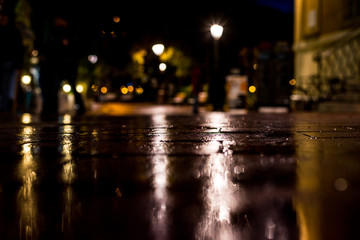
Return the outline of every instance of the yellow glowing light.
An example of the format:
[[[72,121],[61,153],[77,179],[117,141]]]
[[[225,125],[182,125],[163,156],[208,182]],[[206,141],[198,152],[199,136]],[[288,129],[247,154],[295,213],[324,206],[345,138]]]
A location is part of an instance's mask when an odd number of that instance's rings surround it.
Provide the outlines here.
[[[127,94],[129,91],[127,87],[123,86],[122,85],[121,89],[120,89],[122,94]]]
[[[76,86],[76,90],[78,93],[82,93],[84,90],[84,89],[83,85],[79,84]]]
[[[289,84],[293,86],[296,85],[296,80],[295,79],[291,79],[289,82]]]
[[[141,95],[144,91],[145,90],[141,87],[137,87],[136,89],[136,93],[139,95]]]
[[[132,56],[132,60],[137,63],[141,65],[143,65],[145,62],[145,56],[147,55],[147,51],[143,49],[142,49],[138,51],[133,53]]]
[[[92,85],[91,88],[94,92],[98,91],[98,86],[96,85]]]
[[[174,56],[175,52],[174,48],[173,47],[169,47],[161,54],[160,59],[160,60],[165,62],[168,61]]]
[[[31,76],[29,75],[23,75],[21,79],[22,83],[27,85],[31,83]]]
[[[160,63],[159,66],[159,70],[161,71],[165,71],[167,67],[168,66],[164,63]]]
[[[29,135],[33,134],[34,130],[32,127],[28,126],[26,126],[25,128],[24,126],[23,133],[25,135]]]
[[[69,114],[65,114],[63,117],[63,123],[66,124],[70,124],[71,122],[71,115]]]
[[[119,16],[115,16],[114,15],[113,20],[115,23],[119,23],[120,21],[120,17]]]
[[[251,93],[255,93],[256,91],[256,87],[254,86],[250,86],[249,89],[250,94]]]
[[[128,91],[129,93],[130,91],[130,93],[134,91],[134,87],[131,85],[130,85],[127,87]]]
[[[108,90],[107,87],[103,86],[105,87],[103,87],[100,89],[101,93],[106,94]]]
[[[22,123],[27,124],[31,123],[31,115],[28,113],[24,113],[22,116],[21,121]]]
[[[72,89],[70,85],[68,84],[64,84],[63,86],[63,90],[65,93],[69,93],[71,90]]]

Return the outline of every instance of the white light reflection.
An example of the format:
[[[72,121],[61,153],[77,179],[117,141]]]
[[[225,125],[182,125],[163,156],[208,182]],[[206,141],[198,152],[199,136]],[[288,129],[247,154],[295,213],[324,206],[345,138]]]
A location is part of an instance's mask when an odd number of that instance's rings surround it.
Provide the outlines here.
[[[207,123],[211,125],[211,127],[215,127],[217,132],[221,132],[222,128],[228,125],[229,121],[224,113],[220,112],[212,112],[209,116],[209,120],[208,118]]]
[[[265,235],[267,239],[273,239],[275,238],[276,228],[276,223],[272,220],[274,219],[267,219],[265,227]]]
[[[168,197],[167,192],[168,180],[167,176],[168,164],[168,157],[164,154],[166,151],[166,145],[163,141],[167,139],[166,132],[166,127],[168,124],[166,120],[166,116],[162,114],[154,115],[153,114],[152,119],[155,130],[153,141],[153,153],[154,155],[151,160],[153,168],[152,171],[153,178],[154,196],[154,205],[152,211],[152,220],[151,218],[153,232],[155,236],[155,239],[167,239],[167,207]]]
[[[206,154],[210,154],[217,153],[219,150],[221,146],[221,143],[218,141],[212,141],[206,144],[204,144],[203,149],[203,153]]]
[[[221,135],[213,137],[212,143],[208,144],[208,148],[203,149],[209,151],[210,155],[202,173],[208,179],[207,188],[203,191],[206,209],[201,221],[197,228],[196,239],[239,239],[240,235],[240,230],[235,227],[232,223],[231,217],[231,213],[237,209],[239,202],[237,198],[238,197],[239,189],[237,185],[233,184],[230,178],[231,174],[231,167],[233,159],[230,147],[233,143],[233,142],[222,139],[220,139]],[[207,123],[220,129],[227,125],[227,120],[224,114],[218,113],[213,113]]]
[[[18,167],[18,173],[20,178],[22,182],[22,185],[18,192],[17,203],[19,213],[20,217],[19,222],[19,239],[36,239],[38,235],[37,221],[36,221],[38,213],[37,202],[36,196],[33,190],[33,185],[37,177],[36,170],[37,170],[37,166],[34,160],[32,150],[33,146],[32,145],[31,140],[34,130],[32,127],[27,126],[23,128],[22,135],[25,142],[22,146],[22,160]]]
[[[64,184],[63,201],[64,202],[62,214],[61,225],[61,231],[65,232],[72,229],[71,228],[72,223],[71,219],[73,207],[73,194],[72,183],[76,176],[75,171],[75,165],[72,159],[71,155],[73,146],[72,145],[72,134],[74,130],[72,125],[65,125],[60,128],[60,137],[62,138],[61,145],[62,162],[63,166],[61,174],[61,178]],[[69,120],[69,118],[65,114],[63,121],[64,124],[67,124],[71,122],[71,116]]]
[[[237,202],[236,195],[238,190],[237,186],[232,183],[230,179],[230,172],[229,168],[232,160],[230,155],[225,156],[223,153],[218,153],[214,154],[211,154],[204,171],[209,179],[208,186],[204,194],[206,205],[206,212],[198,228],[197,235],[197,239],[238,239],[239,235],[239,231],[231,225],[231,211],[237,209]]]

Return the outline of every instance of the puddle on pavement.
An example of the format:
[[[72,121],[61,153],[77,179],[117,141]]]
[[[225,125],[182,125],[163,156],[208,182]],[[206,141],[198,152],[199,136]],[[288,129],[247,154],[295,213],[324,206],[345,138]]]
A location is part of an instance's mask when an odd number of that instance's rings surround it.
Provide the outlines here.
[[[31,116],[24,115],[23,124],[16,141],[18,151],[13,154],[16,179],[5,179],[16,183],[11,185],[3,181],[0,185],[0,201],[5,202],[15,200],[8,210],[1,208],[3,215],[1,222],[10,229],[0,229],[1,236],[7,236],[11,239],[45,239],[54,234],[59,239],[109,239],[113,238],[136,239],[285,239],[315,240],[332,237],[320,227],[326,221],[336,238],[355,236],[357,232],[346,232],[346,225],[355,224],[359,197],[356,193],[356,178],[359,168],[357,156],[347,159],[352,165],[335,157],[337,151],[343,147],[331,143],[331,139],[307,139],[302,134],[283,131],[266,136],[269,141],[262,140],[259,131],[252,132],[232,131],[223,133],[217,129],[229,129],[231,120],[225,114],[217,113],[208,116],[204,124],[213,128],[198,129],[199,123],[194,124],[195,133],[192,137],[193,143],[185,141],[191,129],[181,132],[175,131],[176,121],[162,114],[152,116],[144,120],[136,119],[142,125],[152,129],[137,129],[128,117],[110,130],[101,124],[79,126],[72,123],[71,117],[63,117],[59,122],[42,129],[40,125],[31,124]],[[344,139],[347,153],[351,151],[351,140]],[[123,133],[125,126],[133,128]],[[202,131],[207,133],[204,141]],[[10,217],[15,211],[17,217]],[[192,125],[186,121],[186,127]]]

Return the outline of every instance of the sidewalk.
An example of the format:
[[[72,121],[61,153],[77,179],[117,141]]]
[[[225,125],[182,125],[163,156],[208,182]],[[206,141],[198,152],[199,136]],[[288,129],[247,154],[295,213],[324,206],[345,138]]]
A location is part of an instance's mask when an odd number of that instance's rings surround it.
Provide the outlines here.
[[[159,106],[115,105],[110,104],[94,110],[95,114],[80,116],[64,115],[53,121],[42,121],[35,116],[25,115],[11,121],[0,120],[0,239],[249,239],[344,239],[360,239],[358,228],[360,212],[360,113],[335,114],[315,113],[258,113],[236,114],[206,111],[196,115],[191,114],[191,106]],[[107,115],[100,114],[108,111]]]

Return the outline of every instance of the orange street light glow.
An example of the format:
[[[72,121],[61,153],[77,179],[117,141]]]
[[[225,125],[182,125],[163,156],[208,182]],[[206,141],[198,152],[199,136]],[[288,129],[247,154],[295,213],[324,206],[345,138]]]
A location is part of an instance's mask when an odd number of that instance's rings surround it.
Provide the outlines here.
[[[108,90],[105,86],[103,87],[102,87],[100,91],[102,92],[100,93],[106,94]]]
[[[130,85],[127,87],[128,91],[129,93],[130,91],[130,93],[134,91],[134,87],[131,85]]]
[[[141,87],[137,87],[136,89],[136,93],[139,95],[141,95],[144,91],[145,90]]]
[[[119,16],[115,16],[114,15],[113,20],[115,23],[119,23],[120,21],[120,17]]]
[[[293,86],[296,85],[296,80],[295,79],[291,79],[289,82],[289,84]]]

